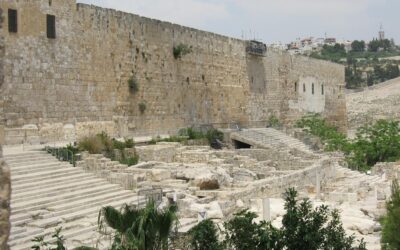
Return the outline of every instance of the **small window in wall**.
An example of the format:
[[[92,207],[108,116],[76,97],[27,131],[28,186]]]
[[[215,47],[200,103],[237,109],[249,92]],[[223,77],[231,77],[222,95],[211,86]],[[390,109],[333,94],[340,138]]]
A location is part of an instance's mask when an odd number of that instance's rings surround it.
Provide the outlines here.
[[[303,86],[303,92],[306,92],[306,87],[304,83]]]
[[[324,95],[324,85],[322,83],[321,88],[321,94]]]
[[[312,93],[314,96],[314,83],[312,83]]]
[[[47,37],[51,39],[55,39],[56,37],[56,28],[55,23],[56,25],[55,16],[53,15],[47,15]]]
[[[8,28],[10,33],[17,33],[18,31],[18,25],[17,10],[12,9],[8,9]]]
[[[294,89],[296,93],[297,91],[297,86],[298,88],[297,84],[298,85],[296,81],[295,84]]]

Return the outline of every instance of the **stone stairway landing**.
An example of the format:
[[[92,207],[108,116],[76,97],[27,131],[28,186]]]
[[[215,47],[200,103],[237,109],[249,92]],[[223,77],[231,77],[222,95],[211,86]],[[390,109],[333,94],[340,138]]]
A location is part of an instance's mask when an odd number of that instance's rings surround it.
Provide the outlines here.
[[[231,139],[239,141],[254,146],[262,148],[268,148],[283,149],[296,150],[304,153],[310,155],[314,154],[312,150],[309,147],[299,140],[288,135],[278,130],[271,128],[253,128],[251,129],[244,129],[240,131],[235,132],[231,134]]]
[[[55,158],[43,151],[22,152],[4,155],[4,159],[10,167],[12,185],[11,208],[11,222],[12,226],[9,244],[12,250],[30,249],[32,245],[31,239],[38,236],[46,236],[46,240],[50,239],[56,228],[62,227],[62,234],[65,238],[67,247],[71,248],[82,245],[91,246],[95,239],[99,238],[97,222],[98,213],[102,206],[110,205],[118,208],[125,204],[144,204],[144,198],[129,190],[125,190],[118,185],[109,183],[105,180],[83,170],[64,162],[60,162]]]

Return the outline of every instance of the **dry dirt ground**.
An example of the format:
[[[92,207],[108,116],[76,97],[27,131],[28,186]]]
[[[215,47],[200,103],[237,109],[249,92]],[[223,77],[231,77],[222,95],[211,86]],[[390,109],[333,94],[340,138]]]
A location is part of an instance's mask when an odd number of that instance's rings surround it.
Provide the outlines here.
[[[362,125],[371,123],[379,119],[400,119],[400,78],[397,78],[366,89],[360,92],[348,93],[346,95],[348,118],[348,124],[350,133]]]

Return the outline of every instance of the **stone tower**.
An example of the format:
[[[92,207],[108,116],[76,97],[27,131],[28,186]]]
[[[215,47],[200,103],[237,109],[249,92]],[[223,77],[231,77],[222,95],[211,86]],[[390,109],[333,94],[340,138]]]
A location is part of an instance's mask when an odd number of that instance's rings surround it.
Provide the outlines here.
[[[379,40],[381,41],[385,39],[385,32],[384,32],[382,24],[381,23],[379,34]]]

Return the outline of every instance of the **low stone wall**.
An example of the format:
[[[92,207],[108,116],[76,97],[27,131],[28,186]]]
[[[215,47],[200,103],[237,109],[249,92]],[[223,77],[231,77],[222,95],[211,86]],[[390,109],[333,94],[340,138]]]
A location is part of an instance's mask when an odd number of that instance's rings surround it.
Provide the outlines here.
[[[306,188],[311,187],[318,189],[318,185],[322,186],[335,176],[335,167],[333,159],[323,158],[310,167],[304,169],[291,172],[285,175],[259,180],[254,182],[249,186],[240,190],[228,190],[206,191],[201,191],[202,195],[207,196],[214,196],[224,200],[241,200],[249,205],[250,199],[268,197],[279,197],[287,188],[293,187],[300,191]]]
[[[97,176],[106,180],[113,184],[118,184],[125,189],[130,190],[136,188],[138,180],[144,180],[146,176],[131,172],[129,170],[127,165],[121,164],[117,161],[112,161],[100,154],[94,154],[82,153],[82,160],[77,162],[77,167],[80,167],[86,171],[93,173]]]
[[[379,176],[385,175],[388,180],[400,179],[400,163],[398,162],[385,162],[383,163],[377,163],[371,170],[372,175],[381,175]]]

